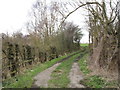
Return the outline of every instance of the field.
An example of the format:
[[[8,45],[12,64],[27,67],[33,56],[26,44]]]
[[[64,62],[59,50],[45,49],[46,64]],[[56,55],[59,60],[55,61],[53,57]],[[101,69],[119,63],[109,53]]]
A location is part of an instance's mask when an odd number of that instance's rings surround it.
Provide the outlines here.
[[[90,45],[87,43],[81,43],[80,46],[84,47]]]

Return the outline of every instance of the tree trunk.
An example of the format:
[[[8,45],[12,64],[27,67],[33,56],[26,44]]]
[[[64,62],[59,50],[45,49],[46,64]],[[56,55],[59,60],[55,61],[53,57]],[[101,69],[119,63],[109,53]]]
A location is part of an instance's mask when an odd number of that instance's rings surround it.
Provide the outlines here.
[[[119,88],[120,86],[120,20],[119,18],[118,27],[118,31],[117,29],[118,33],[118,78]]]

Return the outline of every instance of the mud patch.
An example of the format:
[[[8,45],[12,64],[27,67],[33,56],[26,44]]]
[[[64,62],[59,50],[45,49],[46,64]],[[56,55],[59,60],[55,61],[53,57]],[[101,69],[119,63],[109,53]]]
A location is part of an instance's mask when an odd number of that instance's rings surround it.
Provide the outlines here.
[[[60,63],[58,63],[56,64],[51,67],[47,69],[42,72],[41,72],[36,76],[34,78],[35,81],[33,85],[31,86],[35,88],[42,87],[43,87],[47,88],[48,86],[48,82],[50,79],[51,74],[56,68],[56,67],[60,65]]]

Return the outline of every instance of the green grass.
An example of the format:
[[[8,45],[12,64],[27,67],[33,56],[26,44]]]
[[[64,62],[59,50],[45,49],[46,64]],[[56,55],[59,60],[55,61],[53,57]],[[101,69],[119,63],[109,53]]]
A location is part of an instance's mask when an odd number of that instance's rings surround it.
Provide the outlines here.
[[[55,69],[51,75],[51,80],[49,80],[49,87],[52,88],[66,88],[70,82],[69,78],[68,78],[70,70],[72,66],[74,59],[78,57],[80,54],[77,54],[73,56],[67,60],[63,62]]]
[[[95,75],[90,76],[89,74],[93,71],[90,71],[88,67],[88,62],[87,64],[88,60],[87,62],[88,56],[88,54],[87,54],[83,56],[78,62],[80,66],[80,70],[82,71],[85,76],[85,78],[81,81],[79,82],[82,84],[87,87],[92,88],[102,88],[111,87],[115,87],[113,88],[117,87],[117,85],[116,87],[117,83],[113,81],[111,82],[107,82],[105,79],[105,78]]]
[[[31,69],[27,70],[26,71],[24,74],[18,75],[17,76],[4,81],[3,83],[3,87],[8,88],[24,88],[25,87],[30,88],[31,87],[33,82],[34,82],[33,77],[37,75],[37,74],[50,67],[56,63],[58,61],[66,57],[75,53],[77,53],[75,52],[73,53],[71,53],[67,55],[54,59],[50,61],[48,61],[44,63],[40,64],[36,66]]]
[[[88,76],[83,80],[79,82],[81,83],[87,87],[92,88],[117,88],[118,86],[117,87],[117,82],[115,81],[109,81],[111,82],[107,81],[106,80],[106,79],[100,76],[95,75],[89,76]]]
[[[86,75],[90,73],[90,70],[88,69],[87,60],[88,54],[84,55],[78,62],[79,66],[80,66],[80,70]]]
[[[84,73],[85,77],[86,75],[87,77],[83,80],[79,82],[86,86],[92,88],[100,88],[104,87],[105,81],[106,80],[104,80],[99,76],[94,75],[94,76],[87,76],[87,75],[90,74],[91,71],[89,70],[87,61],[88,57],[88,55],[87,53],[84,57],[79,60],[80,70]]]
[[[81,82],[82,84],[88,87],[93,88],[104,88],[105,82],[105,81],[102,77],[94,75],[95,76],[90,76],[86,78],[82,81]]]
[[[81,82],[82,84],[88,87],[93,88],[117,88],[117,82],[115,81],[109,81],[109,82],[104,79],[103,77],[95,75],[87,77],[82,81]]]
[[[88,43],[81,43],[80,46],[85,47],[89,45]]]

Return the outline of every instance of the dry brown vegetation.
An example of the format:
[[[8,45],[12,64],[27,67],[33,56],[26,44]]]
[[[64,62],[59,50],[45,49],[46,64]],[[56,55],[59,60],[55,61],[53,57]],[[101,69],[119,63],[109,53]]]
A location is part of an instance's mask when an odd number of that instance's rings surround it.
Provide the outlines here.
[[[93,8],[90,4],[88,7],[89,13],[89,19],[88,23],[89,29],[89,33],[91,41],[90,48],[91,48],[90,52],[91,56],[90,61],[92,68],[92,69],[96,68],[98,74],[106,74],[107,72],[107,76],[111,76],[116,78],[117,80],[118,78],[118,56],[118,28],[118,21],[116,17],[116,5],[114,8],[112,0],[108,2],[108,5],[105,0],[104,0],[100,3],[100,7],[99,5],[95,5]],[[108,11],[108,7],[109,9],[109,14]]]
[[[93,69],[94,73],[96,73],[102,75],[111,76],[116,79],[118,78],[118,72],[120,71],[119,67],[120,59],[120,39],[120,19],[118,18],[117,9],[117,1],[115,2],[111,0],[107,1],[108,0],[102,0],[98,3],[97,0],[88,1],[90,2],[79,0],[73,3],[68,3],[52,2],[48,5],[47,6],[46,1],[41,2],[37,1],[33,6],[31,15],[31,19],[27,24],[27,30],[29,31],[29,35],[22,35],[22,33],[15,33],[11,36],[4,34],[2,34],[3,42],[3,67],[8,65],[7,69],[2,68],[5,70],[3,73],[4,78],[7,78],[7,74],[10,72],[13,72],[10,76],[15,76],[16,72],[18,73],[20,67],[25,67],[26,65],[30,65],[34,63],[40,62],[44,62],[48,60],[50,60],[66,53],[78,50],[80,47],[79,43],[83,35],[82,36],[81,30],[78,26],[70,22],[66,22],[65,20],[73,13],[77,10],[82,7],[84,7],[84,9],[88,11],[88,16],[87,14],[88,19],[86,23],[88,27],[89,31],[89,40],[90,56],[89,65],[92,71]],[[67,7],[67,4],[73,5],[74,9],[73,11],[69,11]],[[15,74],[13,71],[16,71]],[[20,63],[23,62],[24,60],[24,63]],[[65,14],[68,13],[67,15]],[[11,67],[9,66],[12,65]]]
[[[87,23],[89,32],[89,45],[90,51],[89,68],[94,71],[94,73],[101,75],[110,76],[114,79],[118,79],[119,71],[120,71],[119,66],[120,61],[119,56],[120,51],[119,47],[120,39],[119,41],[120,35],[119,34],[120,28],[119,21],[120,21],[118,17],[118,9],[119,5],[117,0],[116,1],[110,0],[109,1],[105,0],[97,1],[98,0],[86,1],[78,0],[73,4],[76,8],[72,11],[64,18],[63,22],[65,21],[67,17],[68,17],[73,13],[79,9],[83,7],[84,7],[84,9],[88,11],[87,17],[88,17]]]
[[[31,14],[31,19],[26,26],[29,33],[28,35],[23,35],[23,34],[19,32],[15,33],[12,35],[2,34],[2,55],[3,75],[3,80],[8,78],[9,77],[13,77],[20,73],[24,71],[24,69],[31,67],[31,65],[34,65],[38,63],[42,63],[46,61],[53,60],[51,59],[57,58],[61,55],[63,55],[66,53],[68,53],[79,50],[81,48],[80,47],[79,43],[83,35],[81,32],[81,30],[78,26],[71,22],[65,22],[61,24],[60,25],[60,21],[64,18],[63,17],[64,12],[59,12],[64,10],[64,8],[60,5],[65,5],[61,3],[55,2],[51,2],[50,6],[49,4],[48,6],[45,1],[41,2],[42,1],[37,1],[33,6]]]

